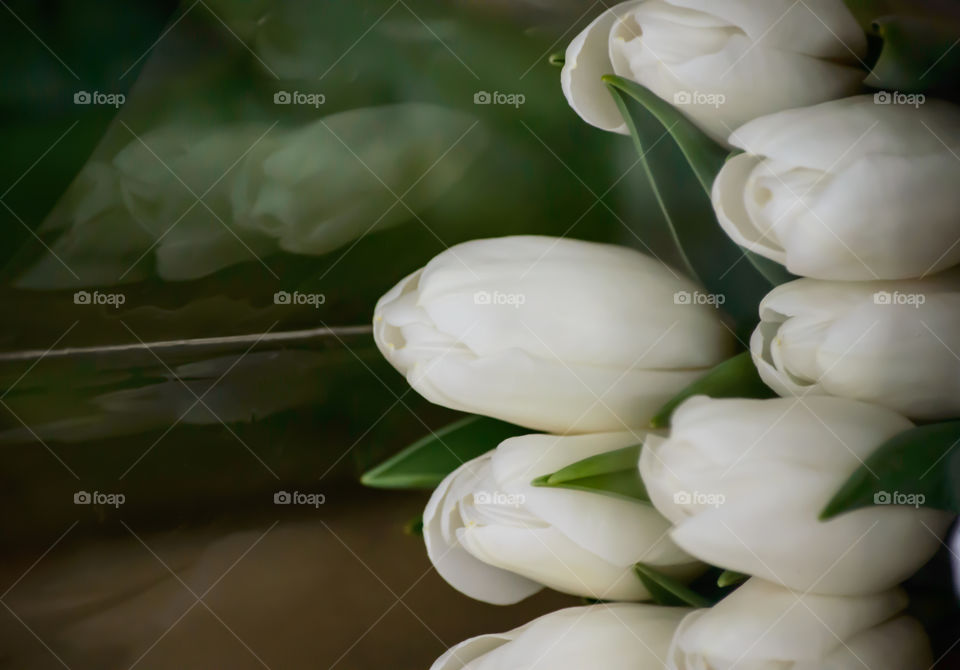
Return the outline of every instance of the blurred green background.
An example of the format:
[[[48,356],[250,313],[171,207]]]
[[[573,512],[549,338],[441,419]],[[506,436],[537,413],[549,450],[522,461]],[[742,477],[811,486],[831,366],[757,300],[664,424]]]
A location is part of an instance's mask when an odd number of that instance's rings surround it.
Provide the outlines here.
[[[4,545],[0,659],[5,667],[378,667],[423,667],[464,636],[508,628],[574,599],[546,593],[512,609],[488,607],[456,594],[431,571],[420,539],[402,531],[425,503],[426,494],[388,494],[359,488],[359,473],[457,415],[426,403],[380,358],[367,329],[377,297],[444,248],[468,239],[518,233],[561,235],[629,244],[676,263],[663,221],[656,216],[631,142],[587,127],[567,108],[556,69],[546,61],[594,16],[584,2],[253,1],[101,2],[5,2],[0,9],[4,66],[0,225],[4,323],[0,345],[0,447],[2,454],[0,540]],[[272,497],[279,490],[324,493],[321,508],[277,507]],[[79,491],[123,494],[123,505],[73,503]],[[324,296],[320,305],[275,304],[277,291]],[[232,336],[241,338],[198,345],[176,341]],[[328,328],[330,332],[286,338],[283,333]]]

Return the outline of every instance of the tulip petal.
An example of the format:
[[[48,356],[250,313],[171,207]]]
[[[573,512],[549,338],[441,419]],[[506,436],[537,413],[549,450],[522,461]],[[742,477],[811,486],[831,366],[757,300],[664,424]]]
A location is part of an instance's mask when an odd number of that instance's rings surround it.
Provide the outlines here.
[[[465,486],[463,479],[467,480],[466,485],[473,482],[482,474],[472,474],[476,471],[483,472],[483,464],[476,459],[463,465],[445,479],[434,492],[424,512],[423,533],[428,555],[438,573],[455,588],[466,595],[481,601],[503,605],[516,603],[542,589],[542,585],[512,572],[492,566],[476,558],[461,546],[456,536],[457,523],[459,515],[453,500],[456,494],[451,488]]]
[[[712,200],[719,224],[731,239],[742,247],[782,264],[786,264],[786,252],[778,245],[773,231],[761,232],[751,219],[745,203],[747,183],[755,168],[761,164],[763,159],[749,154],[740,154],[729,159],[718,174],[712,189]]]
[[[710,610],[699,610],[687,616],[678,629],[669,651],[670,667],[688,667],[686,657],[704,659],[707,667],[766,667],[766,663],[795,667],[829,667],[823,663],[850,640],[890,619],[907,605],[906,595],[898,589],[854,598],[798,593],[754,577]],[[871,668],[900,668],[882,663]],[[912,637],[916,631],[905,631]]]
[[[601,78],[605,75],[615,73],[608,54],[608,43],[611,29],[620,15],[639,3],[635,0],[628,0],[608,9],[595,19],[579,34],[572,40],[566,51],[565,62],[561,74],[561,88],[571,107],[586,122],[601,129],[622,134],[628,134],[626,125],[615,103]]]

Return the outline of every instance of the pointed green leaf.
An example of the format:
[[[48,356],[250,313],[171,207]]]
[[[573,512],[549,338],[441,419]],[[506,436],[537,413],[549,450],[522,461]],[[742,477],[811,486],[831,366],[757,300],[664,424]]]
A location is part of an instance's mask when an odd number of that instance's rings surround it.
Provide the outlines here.
[[[444,477],[462,464],[491,450],[507,438],[532,432],[528,429],[485,417],[469,416],[445,427],[423,438],[376,467],[363,474],[360,481],[365,485],[377,488],[402,489],[431,489],[438,485]]]
[[[642,563],[636,563],[633,568],[636,574],[657,604],[671,606],[690,606],[700,608],[710,607],[715,603],[709,599],[699,594],[680,582]]]
[[[914,504],[960,513],[960,481],[957,477],[960,460],[957,455],[960,442],[960,420],[917,427],[896,435],[878,448],[849,478],[821,512],[820,519],[827,520],[846,512],[877,504]]]
[[[758,373],[749,352],[744,352],[719,364],[684,389],[667,403],[653,418],[650,424],[652,428],[664,428],[669,426],[672,413],[685,400],[696,395],[704,395],[715,398],[741,397],[746,398],[767,398],[775,396],[774,392],[763,382]]]
[[[749,575],[729,570],[726,570],[721,573],[717,579],[717,587],[724,588],[744,582],[749,578]]]
[[[640,84],[615,75],[606,75],[601,79],[610,86],[622,91],[637,101],[661,123],[679,147],[706,194],[710,195],[713,182],[729,155],[729,150],[713,140],[676,108]]]
[[[637,150],[641,164],[687,273],[702,284],[707,291],[722,298],[722,308],[735,319],[740,330],[749,331],[757,321],[757,305],[772,285],[750,262],[744,262],[744,253],[718,226],[709,193],[713,181],[729,152],[709,138],[676,109],[641,86],[619,77],[608,75],[604,79],[623,117]]]
[[[650,503],[650,500],[639,473],[638,466],[641,445],[635,445],[583,459],[551,474],[538,477],[531,482],[533,486],[564,488],[606,495],[636,502]]]

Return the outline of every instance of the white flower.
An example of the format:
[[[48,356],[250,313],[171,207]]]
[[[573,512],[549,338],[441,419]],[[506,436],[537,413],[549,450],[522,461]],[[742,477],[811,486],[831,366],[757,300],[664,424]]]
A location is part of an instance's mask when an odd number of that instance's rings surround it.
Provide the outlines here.
[[[750,340],[751,352],[761,378],[780,395],[824,394],[847,397],[883,405],[912,418],[936,419],[960,416],[960,362],[955,355],[960,349],[960,273],[952,271],[923,280],[905,280],[890,282],[844,282],[803,279],[776,287],[760,304],[761,321]]]
[[[601,668],[605,670],[645,670],[664,667],[668,647],[676,627],[690,609],[619,603],[565,609],[550,613],[506,633],[482,635],[467,640],[451,648],[434,663],[430,670],[514,670],[521,668],[560,670],[582,670],[586,668]]]
[[[933,660],[927,636],[918,621],[900,614],[908,602],[906,596],[900,589],[861,596],[829,596],[798,593],[759,579],[752,579],[711,609],[696,610],[682,621],[671,644],[667,666],[671,670],[725,670],[737,667],[747,670],[780,670],[786,668],[801,670],[929,670]]]
[[[713,185],[713,204],[722,227],[738,245],[782,264],[794,274],[821,279],[860,280],[914,278],[936,272],[960,263],[960,189],[955,188],[960,176],[960,106],[932,99],[922,105],[878,104],[873,96],[860,96],[762,117],[735,131],[729,142],[747,151],[727,161]]]
[[[547,586],[566,593],[608,600],[643,600],[650,596],[631,567],[640,560],[666,573],[685,578],[703,570],[702,566],[676,547],[666,536],[670,525],[651,505],[578,490],[532,486],[529,482],[585,458],[639,442],[631,432],[575,436],[528,435],[509,439],[487,454],[466,463],[444,479],[433,494],[424,512],[423,529],[428,554],[440,575],[462,594],[494,604],[510,604],[520,601]]]
[[[365,234],[407,221],[413,213],[430,205],[458,181],[483,144],[483,134],[464,113],[429,104],[407,103],[346,110],[291,129],[260,122],[226,124],[215,128],[163,125],[133,139],[112,157],[89,162],[41,228],[45,234],[60,233],[47,252],[17,280],[20,287],[53,288],[76,285],[79,280],[63,267],[68,265],[86,285],[106,285],[142,280],[156,273],[162,280],[175,281],[195,279],[241,262],[252,262],[280,251],[312,255],[323,255]]]
[[[457,183],[483,143],[483,133],[466,114],[439,106],[420,103],[405,103],[351,110],[334,114],[285,134],[280,142],[263,142],[254,147],[236,176],[231,194],[234,216],[239,227],[275,238],[280,249],[301,254],[320,255],[337,248],[364,234],[406,221]],[[405,205],[396,201],[401,196]]]
[[[946,513],[921,507],[896,505],[870,506],[821,522],[818,515],[846,480],[882,442],[913,426],[907,419],[887,409],[847,399],[816,396],[803,399],[711,399],[701,396],[688,400],[673,413],[670,437],[648,436],[641,454],[639,468],[655,507],[676,525],[670,536],[683,549],[707,563],[774,581],[793,589],[825,594],[862,594],[890,588],[910,576],[935,553],[952,517]]]
[[[604,12],[569,44],[560,83],[571,106],[586,122],[606,130],[626,133],[624,121],[600,77],[611,73],[636,81],[683,111],[715,139],[723,142],[735,128],[752,119],[790,108],[818,103],[858,92],[865,74],[859,64],[866,51],[866,38],[842,0],[809,0],[799,3],[788,0],[638,0],[620,3]]]
[[[731,353],[732,338],[715,307],[691,298],[702,295],[694,284],[657,261],[625,247],[549,237],[521,236],[470,241],[450,248],[402,281],[377,302],[373,334],[382,353],[419,393],[432,402],[457,410],[488,415],[535,429],[557,432],[615,431],[645,425],[665,401]]]

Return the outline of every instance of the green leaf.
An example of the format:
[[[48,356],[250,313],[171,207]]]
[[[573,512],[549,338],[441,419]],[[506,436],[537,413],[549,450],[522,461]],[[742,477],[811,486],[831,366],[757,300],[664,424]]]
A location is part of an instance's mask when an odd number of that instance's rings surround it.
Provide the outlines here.
[[[727,159],[729,151],[706,135],[703,131],[673,106],[640,84],[615,75],[605,75],[602,79],[609,87],[618,89],[636,100],[662,124],[667,130],[680,149],[708,197],[711,191],[713,182]]]
[[[743,262],[745,253],[719,228],[709,194],[713,180],[727,158],[728,150],[713,141],[676,109],[637,83],[611,75],[603,77],[622,115],[635,145],[640,161],[687,273],[712,294],[723,297],[723,309],[735,319],[740,330],[748,333],[756,322],[759,301],[772,285],[750,262]],[[650,124],[650,115],[657,122]]]
[[[532,432],[528,429],[486,417],[469,416],[424,437],[381,464],[363,474],[360,481],[369,487],[395,489],[431,489],[437,486],[443,478],[462,464],[491,450],[507,438]]]
[[[574,463],[554,473],[536,478],[531,482],[533,486],[564,488],[606,495],[635,502],[649,503],[650,500],[639,473],[638,466],[641,445],[636,445],[589,457]]]
[[[548,60],[549,64],[558,67],[563,67],[565,63],[565,51],[559,51],[549,55]]]
[[[664,428],[669,426],[672,413],[683,402],[694,395],[704,395],[715,398],[741,397],[746,398],[765,398],[774,397],[775,393],[762,381],[752,360],[750,352],[743,352],[719,364],[685,388],[656,413],[650,424],[652,428]]]
[[[877,504],[921,504],[928,507],[960,513],[960,480],[957,476],[960,463],[956,448],[960,441],[960,420],[917,427],[896,435],[878,448],[848,479],[820,513],[821,520],[827,520],[843,513]]]
[[[749,575],[729,570],[724,570],[719,576],[716,583],[719,588],[724,588],[741,583],[749,578]]]
[[[709,599],[699,594],[680,582],[642,563],[636,563],[633,568],[636,574],[657,604],[669,606],[690,606],[700,608],[710,607],[715,603]]]

